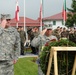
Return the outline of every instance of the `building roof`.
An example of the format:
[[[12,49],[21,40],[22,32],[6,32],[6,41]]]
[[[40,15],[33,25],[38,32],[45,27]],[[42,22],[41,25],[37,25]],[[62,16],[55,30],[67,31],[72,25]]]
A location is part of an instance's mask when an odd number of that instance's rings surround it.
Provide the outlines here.
[[[28,26],[40,26],[40,22],[39,19],[35,20],[31,19],[26,17],[25,20],[25,25]],[[24,26],[24,17],[19,17],[18,27],[19,26]],[[11,26],[16,26],[16,21],[14,17],[12,20],[11,18]]]
[[[55,15],[43,18],[43,20],[62,20],[63,19],[62,15],[62,11],[61,13],[55,14]]]

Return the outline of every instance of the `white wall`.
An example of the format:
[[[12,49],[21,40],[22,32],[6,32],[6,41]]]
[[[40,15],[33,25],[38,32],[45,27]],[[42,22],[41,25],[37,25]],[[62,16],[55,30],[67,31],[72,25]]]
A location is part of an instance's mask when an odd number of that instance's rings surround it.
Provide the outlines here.
[[[53,26],[53,30],[54,29],[59,26],[62,27],[67,27],[63,25],[62,24],[62,20],[56,20],[56,25],[53,25],[53,20],[52,22],[52,20],[48,21],[44,21],[44,23],[43,21],[44,25],[47,24],[45,25],[52,24]]]

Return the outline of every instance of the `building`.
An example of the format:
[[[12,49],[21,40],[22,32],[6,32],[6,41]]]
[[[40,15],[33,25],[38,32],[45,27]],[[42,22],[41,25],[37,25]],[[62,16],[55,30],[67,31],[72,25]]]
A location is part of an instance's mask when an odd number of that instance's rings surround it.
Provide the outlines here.
[[[42,22],[43,20],[43,25],[46,25],[51,24],[52,25],[54,29],[58,26],[65,27],[64,24],[62,15],[62,11],[61,13],[55,14],[55,15],[43,18]],[[26,17],[25,20],[25,24],[26,28],[33,27],[34,26],[38,26],[36,27],[40,28],[40,18],[39,18],[36,20],[31,19]],[[24,26],[24,17],[19,17],[18,27],[19,26]],[[14,17],[11,21],[11,26],[17,27],[15,26],[17,26],[15,18]]]
[[[39,28],[40,24],[40,23],[38,19],[36,20],[31,19],[26,17],[25,20],[25,26],[27,27],[34,26],[38,26]],[[18,27],[19,26],[24,26],[24,17],[19,17]],[[11,21],[11,26],[17,27],[16,26],[17,23],[14,17]]]
[[[62,14],[62,11],[61,13],[55,14],[55,15],[43,18],[43,22],[45,26],[46,25],[51,24],[53,27],[54,30],[57,26],[63,27],[67,27],[65,26],[64,25]]]

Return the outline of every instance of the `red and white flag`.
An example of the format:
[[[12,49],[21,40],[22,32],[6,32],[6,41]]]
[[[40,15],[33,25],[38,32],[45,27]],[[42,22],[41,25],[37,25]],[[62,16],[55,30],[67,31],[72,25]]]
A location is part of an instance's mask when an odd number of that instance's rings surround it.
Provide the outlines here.
[[[16,5],[15,16],[16,22],[20,21],[19,20],[19,11],[18,0],[16,1]]]

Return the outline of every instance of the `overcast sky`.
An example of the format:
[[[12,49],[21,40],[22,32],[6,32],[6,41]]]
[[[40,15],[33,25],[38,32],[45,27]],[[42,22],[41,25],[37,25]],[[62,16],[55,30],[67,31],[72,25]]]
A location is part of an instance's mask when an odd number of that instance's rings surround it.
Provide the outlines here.
[[[65,0],[43,0],[43,17],[46,17],[54,15],[58,13],[62,12],[63,6],[63,1]],[[25,9],[26,7],[25,12],[25,16],[29,18],[36,19],[38,18],[40,9],[40,0],[25,0]],[[0,0],[0,14],[4,13],[9,14],[11,14],[11,16],[13,19],[15,14],[16,0]],[[18,0],[19,4],[20,11],[19,14],[20,16],[24,16],[24,0]],[[68,8],[72,8],[71,7],[72,0],[66,0],[66,5]]]

